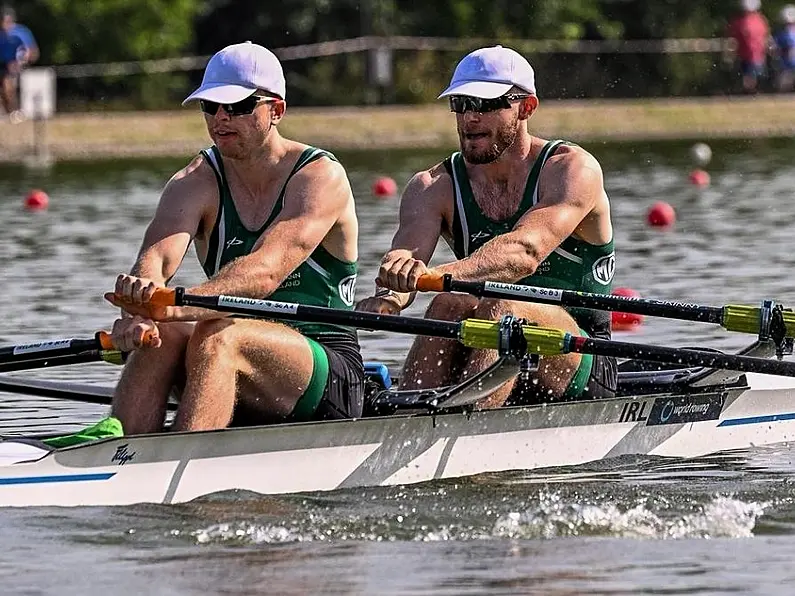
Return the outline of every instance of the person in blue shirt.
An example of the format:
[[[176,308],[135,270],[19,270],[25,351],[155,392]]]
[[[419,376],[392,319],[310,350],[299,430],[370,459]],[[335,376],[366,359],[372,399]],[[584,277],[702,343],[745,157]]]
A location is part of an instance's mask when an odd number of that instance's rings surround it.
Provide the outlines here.
[[[22,121],[24,118],[17,105],[17,81],[21,69],[37,60],[39,55],[38,46],[30,30],[26,27],[17,23],[15,11],[7,5],[0,9],[0,99],[9,118],[14,123]]]
[[[774,33],[774,40],[776,48],[777,60],[777,86],[779,91],[784,92],[791,91],[793,87],[793,82],[795,79],[795,5],[786,5],[781,12],[781,18],[782,26]]]

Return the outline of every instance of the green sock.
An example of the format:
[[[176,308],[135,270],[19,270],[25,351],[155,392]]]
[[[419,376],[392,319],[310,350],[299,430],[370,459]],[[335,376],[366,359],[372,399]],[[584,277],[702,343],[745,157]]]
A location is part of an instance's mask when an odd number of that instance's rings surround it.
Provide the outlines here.
[[[108,417],[91,426],[84,429],[73,434],[45,439],[43,442],[48,445],[56,448],[67,447],[99,439],[124,436],[123,428],[121,421],[114,417]]]

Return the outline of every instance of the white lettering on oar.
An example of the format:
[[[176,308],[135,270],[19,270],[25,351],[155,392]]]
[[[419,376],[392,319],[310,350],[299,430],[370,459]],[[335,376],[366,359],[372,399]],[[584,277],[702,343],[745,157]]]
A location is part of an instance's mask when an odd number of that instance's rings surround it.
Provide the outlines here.
[[[297,313],[299,305],[294,303],[279,302],[239,297],[221,295],[217,298],[219,306],[237,307],[241,306],[258,311],[274,313]]]
[[[521,294],[533,297],[547,301],[552,301],[561,302],[563,294],[562,290],[519,285],[515,284],[507,284],[499,282],[484,282],[485,289],[489,290],[508,296]]]
[[[41,352],[56,349],[69,348],[71,343],[70,339],[66,339],[62,340],[50,341],[20,345],[16,346],[13,351],[14,355],[20,354]]]

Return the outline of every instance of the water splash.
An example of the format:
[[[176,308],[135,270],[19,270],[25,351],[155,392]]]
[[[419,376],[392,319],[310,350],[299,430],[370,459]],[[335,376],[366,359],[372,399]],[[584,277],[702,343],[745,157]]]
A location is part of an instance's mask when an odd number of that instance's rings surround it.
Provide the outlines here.
[[[718,496],[689,513],[665,514],[664,510],[655,513],[645,502],[624,508],[611,503],[584,504],[565,502],[556,494],[549,494],[542,498],[538,507],[524,512],[512,512],[500,517],[495,524],[493,534],[498,537],[517,539],[548,539],[567,536],[611,536],[647,539],[668,539],[729,537],[733,538],[752,537],[756,519],[764,513],[767,503],[746,502],[727,496]]]
[[[756,522],[770,503],[746,502],[732,496],[716,496],[703,503],[692,503],[683,511],[681,502],[675,507],[665,499],[642,498],[635,502],[621,505],[610,502],[609,494],[587,502],[570,495],[565,498],[558,493],[541,493],[521,510],[510,511],[479,507],[478,516],[472,511],[454,511],[424,510],[407,507],[377,515],[342,515],[329,511],[308,513],[307,518],[271,523],[244,521],[214,524],[190,533],[198,544],[235,542],[246,544],[263,544],[309,542],[374,541],[411,541],[415,542],[549,539],[578,536],[596,536],[662,540],[692,538],[699,539],[752,537]]]

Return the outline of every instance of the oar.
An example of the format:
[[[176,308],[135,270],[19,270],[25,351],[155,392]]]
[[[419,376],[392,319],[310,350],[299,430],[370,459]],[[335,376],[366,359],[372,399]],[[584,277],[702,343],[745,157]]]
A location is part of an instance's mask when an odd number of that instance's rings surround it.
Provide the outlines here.
[[[581,337],[572,335],[562,330],[527,325],[506,327],[500,322],[469,319],[458,322],[433,320],[344,310],[325,307],[221,295],[205,296],[186,294],[183,288],[157,289],[151,301],[156,306],[194,306],[251,317],[334,324],[370,330],[379,330],[454,339],[471,348],[496,349],[506,346],[541,355],[557,355],[571,352],[595,354],[691,366],[703,366],[738,371],[771,374],[795,377],[795,362],[773,360],[692,349],[681,349]]]
[[[98,331],[93,338],[87,339],[78,338],[68,339],[59,339],[4,347],[0,348],[0,373],[88,362],[103,361],[114,364],[123,364],[126,355],[115,348],[110,334],[105,331]],[[148,344],[151,340],[151,334],[147,333],[144,337],[144,343]]]
[[[61,365],[99,361],[105,361],[118,364],[122,364],[122,354],[114,348],[110,334],[104,331],[98,331],[92,339],[75,338],[71,339],[59,339],[9,346],[0,348],[0,372],[7,372]]]
[[[672,301],[581,292],[488,281],[474,282],[455,280],[449,275],[438,276],[427,274],[420,277],[417,284],[417,290],[425,292],[460,292],[482,297],[603,310],[624,312],[659,317],[717,324],[730,331],[758,334],[762,328],[762,308],[745,305],[727,305],[719,307]],[[795,337],[795,312],[781,311],[785,337]]]
[[[18,394],[57,399],[62,399],[100,405],[110,405],[114,394],[114,387],[105,385],[96,385],[84,383],[76,383],[68,381],[55,381],[43,379],[17,378],[10,376],[0,376],[0,391]],[[176,410],[177,404],[170,400],[167,405],[168,410]]]
[[[104,405],[110,404],[113,396],[113,388],[106,386],[40,379],[28,379],[9,377],[0,377],[0,391],[8,392],[17,394],[59,399]]]
[[[92,339],[62,339],[0,348],[0,373],[49,367],[102,361],[118,365],[124,363],[127,353],[113,349],[113,344],[110,334],[104,331],[98,331]],[[0,391],[28,395],[105,405],[110,404],[113,396],[113,388],[111,387],[70,382],[0,376]],[[144,336],[144,342],[148,344],[151,340],[151,333]],[[169,402],[169,408],[174,409],[174,405]]]

